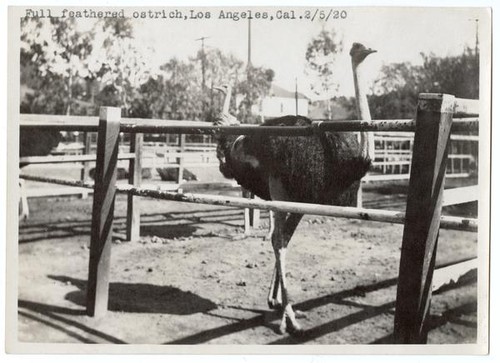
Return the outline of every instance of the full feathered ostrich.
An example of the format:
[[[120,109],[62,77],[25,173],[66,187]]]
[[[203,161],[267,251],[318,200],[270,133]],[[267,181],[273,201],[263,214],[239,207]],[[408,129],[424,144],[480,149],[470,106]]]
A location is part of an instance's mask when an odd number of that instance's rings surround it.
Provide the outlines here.
[[[233,178],[243,187],[251,191],[262,199],[346,206],[350,206],[355,202],[360,180],[366,173],[370,166],[367,138],[362,136],[363,143],[358,142],[358,133],[333,133],[328,132],[311,137],[281,137],[261,135],[232,137],[223,135],[219,137],[217,154],[220,162],[220,170],[226,178]],[[268,303],[271,308],[282,310],[280,329],[282,333],[288,329],[292,334],[301,331],[287,293],[286,268],[286,250],[289,242],[303,215],[296,213],[274,212],[275,226],[272,236],[272,245],[276,259],[274,270],[268,297]],[[312,124],[310,119],[300,116],[285,116],[266,121],[261,125],[270,126],[303,126]],[[357,66],[373,51],[355,42],[351,51],[353,66],[356,74]],[[235,125],[239,122],[228,113],[228,104],[220,119],[215,122],[216,125]]]

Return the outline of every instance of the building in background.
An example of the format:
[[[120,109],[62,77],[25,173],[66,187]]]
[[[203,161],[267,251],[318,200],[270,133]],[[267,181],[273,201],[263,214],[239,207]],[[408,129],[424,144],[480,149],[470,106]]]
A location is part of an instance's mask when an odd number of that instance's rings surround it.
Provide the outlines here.
[[[259,105],[254,106],[253,113],[258,114],[263,119],[273,118],[288,115],[297,115],[308,116],[309,108],[309,99],[301,93],[297,93],[293,91],[289,91],[274,84],[272,84],[269,95],[262,99]]]

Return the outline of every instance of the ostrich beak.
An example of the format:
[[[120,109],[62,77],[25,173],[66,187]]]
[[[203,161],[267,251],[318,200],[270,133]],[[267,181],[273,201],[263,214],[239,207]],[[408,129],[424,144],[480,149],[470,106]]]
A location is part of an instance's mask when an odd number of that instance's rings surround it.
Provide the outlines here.
[[[370,55],[369,54],[377,52],[378,51],[370,48],[369,48],[365,50],[366,55]]]
[[[227,89],[226,91],[226,87],[220,86],[215,86],[212,88],[220,92],[225,93],[226,93]]]

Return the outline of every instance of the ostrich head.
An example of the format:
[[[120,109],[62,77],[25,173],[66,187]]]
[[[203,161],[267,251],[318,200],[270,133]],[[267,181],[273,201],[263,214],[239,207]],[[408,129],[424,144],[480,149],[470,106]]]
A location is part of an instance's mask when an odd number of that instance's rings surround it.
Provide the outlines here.
[[[227,96],[228,95],[230,96],[232,92],[232,86],[229,84],[223,84],[221,85],[212,87],[214,88],[214,89],[219,91],[225,95]]]
[[[215,120],[214,124],[218,126],[222,126],[239,125],[239,121],[233,116],[229,114],[229,110],[232,91],[232,86],[228,84],[224,84],[220,86],[214,86],[213,88],[221,92],[224,96],[224,101],[222,110],[220,116]]]
[[[352,60],[353,65],[358,66],[368,55],[377,51],[370,48],[366,48],[363,44],[359,43],[353,43],[352,47],[350,51],[350,55]]]

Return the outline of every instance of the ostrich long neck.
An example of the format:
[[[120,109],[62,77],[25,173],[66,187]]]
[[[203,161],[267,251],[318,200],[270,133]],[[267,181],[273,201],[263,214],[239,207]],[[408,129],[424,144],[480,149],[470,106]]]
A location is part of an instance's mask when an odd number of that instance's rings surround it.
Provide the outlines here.
[[[225,114],[229,113],[230,103],[232,92],[232,88],[230,87],[228,87],[227,91],[226,91],[223,105],[222,112],[224,114]]]
[[[369,107],[368,103],[367,94],[364,83],[360,78],[360,67],[361,63],[352,62],[354,82],[356,101],[357,115],[359,120],[371,120],[371,116]],[[362,148],[362,152],[363,156],[369,157],[374,161],[374,140],[373,133],[365,132],[360,132],[360,143]]]
[[[219,169],[223,175],[227,178],[231,179],[234,177],[232,169],[227,159],[229,155],[231,147],[237,136],[229,135],[218,135],[217,138],[217,148],[216,152],[219,163]],[[232,92],[232,88],[228,87],[224,93],[224,100],[222,110],[222,115],[229,114],[230,101]]]

